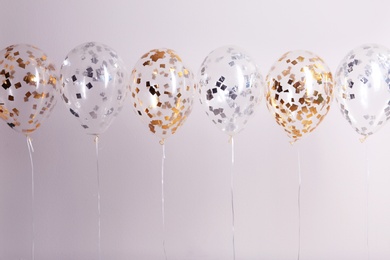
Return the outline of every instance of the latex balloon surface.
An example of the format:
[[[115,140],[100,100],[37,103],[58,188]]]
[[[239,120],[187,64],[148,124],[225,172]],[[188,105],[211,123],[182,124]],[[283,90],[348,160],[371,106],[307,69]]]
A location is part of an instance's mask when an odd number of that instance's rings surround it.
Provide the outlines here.
[[[322,59],[313,53],[306,51],[291,51],[283,55],[272,67],[266,78],[266,91],[267,107],[277,122],[285,131],[290,139],[290,142],[293,143],[304,135],[314,130],[322,121],[329,111],[333,96],[333,83],[331,71]]]
[[[196,86],[193,74],[187,66],[185,66],[180,57],[174,50],[162,48],[164,49],[155,49],[148,52],[141,57],[132,70],[130,87],[131,91],[132,104],[134,111],[147,126],[150,132],[158,136],[162,142],[177,131],[184,123],[192,111],[193,101]]]
[[[335,78],[336,86],[335,92],[338,105],[343,116],[347,121],[363,139],[379,130],[390,118],[390,50],[382,46],[374,44],[360,46],[349,52],[341,62],[337,70]]]
[[[57,79],[55,67],[44,52],[38,48],[27,44],[20,44],[16,45],[12,45],[4,49],[0,53],[0,117],[5,120],[10,127],[18,132],[28,135],[36,130],[49,115],[56,103],[56,97],[57,93],[56,84]]]
[[[109,127],[113,120],[122,109],[128,85],[126,80],[126,70],[123,61],[113,49],[106,45],[94,42],[89,42],[78,46],[69,52],[61,66],[62,98],[69,109],[70,113],[77,119],[87,134],[98,135],[104,132]]]
[[[244,128],[249,120],[254,114],[262,97],[263,89],[263,80],[253,59],[249,57],[246,53],[237,47],[233,46],[224,46],[213,51],[207,56],[201,66],[199,73],[199,89],[200,101],[206,113],[211,121],[220,129],[228,135],[233,136]]]

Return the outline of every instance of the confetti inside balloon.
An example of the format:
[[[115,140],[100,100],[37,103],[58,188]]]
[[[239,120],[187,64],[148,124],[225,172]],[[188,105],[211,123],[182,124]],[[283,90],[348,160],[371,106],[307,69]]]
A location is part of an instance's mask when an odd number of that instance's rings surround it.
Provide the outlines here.
[[[68,53],[61,67],[62,97],[70,112],[74,117],[78,119],[82,127],[87,134],[98,135],[102,133],[109,127],[113,120],[118,114],[121,111],[126,94],[127,87],[126,82],[126,70],[123,62],[116,52],[108,46],[100,43],[93,42],[89,42],[78,46]]]
[[[50,61],[45,53],[36,47],[26,44],[20,44],[16,45],[12,45],[4,49],[0,53],[0,117],[7,122],[9,126],[18,132],[28,135],[33,132],[41,125],[44,118],[48,117],[53,108],[56,103],[56,83],[57,79],[55,67]]]
[[[328,112],[330,107],[333,96],[333,84],[331,71],[321,58],[311,52],[305,51],[292,51],[285,54],[274,64],[266,78],[266,92],[267,106],[278,124],[283,127],[292,143],[299,139],[305,134],[313,131],[322,121]]]
[[[237,47],[233,46],[225,46],[212,51],[205,59],[201,66],[199,73],[199,86],[200,101],[204,108],[207,115],[214,124],[224,132],[232,137],[244,128],[249,119],[254,113],[261,99],[262,95],[263,81],[255,63],[248,55]]]
[[[168,49],[154,49],[143,55],[136,64],[132,72],[130,85],[133,108],[135,112],[148,127],[150,131],[161,139],[161,143],[171,135],[175,133],[180,126],[182,126],[192,110],[194,93],[196,87],[193,74],[183,63],[181,59],[175,51]]]
[[[335,91],[336,95],[336,100],[343,116],[361,137],[362,142],[368,136],[374,133],[390,119],[390,50],[382,46],[374,44],[360,46],[349,52],[341,62],[337,70],[335,79],[336,87]]]

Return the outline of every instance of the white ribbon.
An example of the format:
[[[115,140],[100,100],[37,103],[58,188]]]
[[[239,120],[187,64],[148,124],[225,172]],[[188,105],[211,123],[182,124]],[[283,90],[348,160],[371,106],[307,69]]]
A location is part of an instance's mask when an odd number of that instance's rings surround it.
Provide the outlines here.
[[[234,139],[232,135],[230,139],[231,147],[231,201],[232,221],[232,238],[233,256],[233,260],[235,260],[236,255],[235,248],[235,216],[234,197],[234,165],[235,159],[234,148]]]
[[[367,259],[370,259],[370,252],[369,235],[369,231],[370,209],[369,205],[370,191],[370,171],[369,154],[367,140],[365,143],[365,147],[366,167],[366,235],[367,255]]]
[[[301,241],[301,201],[300,203],[301,195],[301,180],[302,182],[301,173],[301,164],[300,151],[298,147],[297,151],[298,163],[298,254],[297,258],[298,260],[300,259]]]
[[[99,137],[100,136],[96,135],[94,140],[95,144],[96,152],[96,158],[97,178],[97,199],[98,219],[98,259],[100,260],[101,258],[101,215],[100,190],[100,180],[99,161]]]
[[[161,189],[162,205],[162,214],[163,236],[162,234],[163,238],[162,244],[163,243],[164,256],[166,260],[167,260],[167,256],[165,242],[165,201],[164,181],[164,176],[165,158],[166,158],[165,153],[165,146],[164,142],[161,143],[162,147],[162,156],[161,175]]]
[[[32,260],[36,259],[35,258],[35,211],[35,192],[34,173],[34,167],[32,154],[34,151],[34,150],[30,136],[26,135],[27,140],[27,144],[29,152],[31,167],[31,198],[32,218],[32,244],[31,246]]]

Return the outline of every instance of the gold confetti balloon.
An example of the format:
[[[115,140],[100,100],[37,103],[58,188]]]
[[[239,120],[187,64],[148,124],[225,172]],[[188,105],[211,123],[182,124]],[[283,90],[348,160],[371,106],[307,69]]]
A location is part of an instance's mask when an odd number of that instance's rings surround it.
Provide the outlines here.
[[[130,87],[132,103],[134,111],[148,127],[149,131],[161,138],[161,144],[167,138],[176,132],[179,127],[183,124],[192,111],[193,101],[196,86],[193,74],[183,63],[182,60],[176,52],[170,49],[155,49],[148,52],[141,57],[132,70]]]
[[[96,136],[105,132],[122,109],[125,98],[128,85],[126,78],[126,70],[123,61],[113,49],[105,44],[94,42],[87,42],[76,47],[69,52],[62,64],[60,77],[62,85],[60,89],[62,98],[73,117],[77,119],[87,134],[96,135]]]
[[[213,51],[206,57],[199,70],[199,88],[200,102],[209,118],[214,124],[225,133],[232,137],[237,133],[244,129],[249,119],[254,115],[263,94],[263,80],[253,59],[242,50],[235,46],[223,46]]]
[[[351,50],[341,62],[337,70],[335,78],[335,97],[343,116],[347,121],[361,137],[361,141],[363,141],[382,127],[390,118],[390,49],[376,44],[367,44]]]
[[[37,47],[26,44],[20,44],[16,45],[12,45],[4,49],[0,53],[0,117],[7,122],[8,125],[16,131],[28,135],[36,130],[49,115],[56,103],[57,90],[56,85],[57,79],[55,67],[50,61],[45,53]]]
[[[292,144],[303,136],[303,135],[313,131],[322,121],[328,112],[333,98],[333,83],[331,71],[322,59],[313,53],[306,51],[292,51],[286,53],[273,65],[266,78],[266,93],[267,107],[279,125],[283,127],[289,138]]]

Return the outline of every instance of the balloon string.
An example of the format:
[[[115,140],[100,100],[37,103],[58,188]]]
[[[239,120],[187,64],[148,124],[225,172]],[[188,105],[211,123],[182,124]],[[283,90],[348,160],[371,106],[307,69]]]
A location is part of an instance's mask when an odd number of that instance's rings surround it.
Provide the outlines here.
[[[29,152],[31,167],[31,198],[32,218],[32,246],[31,244],[32,260],[36,259],[35,258],[35,211],[35,192],[34,173],[34,167],[32,154],[34,151],[34,150],[30,136],[27,136],[27,144]]]
[[[298,254],[297,258],[298,260],[300,259],[301,241],[301,200],[301,179],[302,181],[301,174],[301,163],[300,152],[299,147],[297,151],[298,159]]]
[[[370,258],[370,254],[369,235],[369,226],[370,209],[369,205],[370,185],[370,168],[368,146],[367,142],[366,141],[365,146],[366,168],[366,235],[367,255],[369,260]]]
[[[164,175],[165,157],[166,159],[165,152],[165,145],[163,141],[162,144],[162,154],[161,179],[161,189],[162,195],[161,193],[162,199],[162,216],[163,234],[163,244],[164,256],[166,260],[167,260],[167,256],[165,244],[165,201],[164,182]]]
[[[100,193],[100,180],[99,161],[99,137],[100,136],[96,135],[94,140],[95,144],[96,152],[96,157],[97,177],[97,200],[98,220],[98,259],[100,260],[101,258],[101,207],[100,198],[101,200]]]
[[[234,139],[232,136],[230,140],[231,146],[231,165],[232,163],[231,172],[231,202],[232,220],[232,237],[233,255],[233,259],[235,260],[236,253],[235,250],[235,217],[234,198],[234,161],[235,157],[234,150]]]

